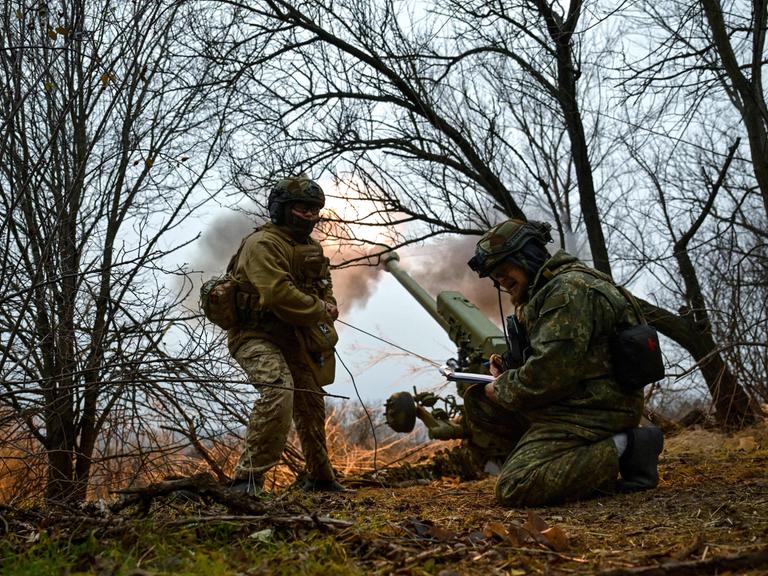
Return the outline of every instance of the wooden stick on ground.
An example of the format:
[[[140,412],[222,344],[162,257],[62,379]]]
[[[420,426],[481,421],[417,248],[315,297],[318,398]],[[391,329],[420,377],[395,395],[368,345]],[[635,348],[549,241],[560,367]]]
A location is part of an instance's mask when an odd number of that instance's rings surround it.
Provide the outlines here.
[[[597,576],[672,576],[699,575],[727,571],[759,568],[768,565],[768,548],[752,552],[712,557],[702,560],[680,561],[673,561],[651,566],[644,566],[629,568],[610,569],[599,572]]]

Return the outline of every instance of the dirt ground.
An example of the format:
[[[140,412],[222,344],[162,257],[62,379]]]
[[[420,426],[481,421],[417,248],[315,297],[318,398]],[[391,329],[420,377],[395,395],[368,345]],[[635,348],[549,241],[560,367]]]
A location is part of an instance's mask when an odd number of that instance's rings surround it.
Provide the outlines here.
[[[603,498],[567,505],[526,510],[501,508],[493,500],[493,479],[462,483],[449,480],[436,481],[429,485],[394,489],[368,488],[351,497],[325,498],[321,507],[368,525],[370,529],[338,535],[371,572],[412,574],[431,561],[439,575],[468,574],[768,574],[768,428],[762,425],[731,437],[706,430],[689,430],[667,439],[660,466],[661,485],[654,491]]]
[[[362,487],[352,494],[312,495],[290,491],[267,503],[266,509],[243,516],[224,512],[220,505],[170,505],[160,499],[139,513],[128,508],[115,515],[103,515],[93,527],[83,520],[21,517],[17,511],[3,510],[6,537],[17,537],[13,546],[6,544],[0,564],[3,574],[122,574],[137,576],[168,574],[352,574],[455,575],[600,574],[604,576],[694,574],[768,574],[768,426],[762,425],[731,436],[701,429],[689,430],[667,438],[660,465],[661,483],[657,490],[534,509],[506,509],[493,502],[493,477],[468,483],[449,478],[402,487]],[[46,553],[60,561],[41,570],[32,569],[32,557],[42,555],[39,549],[24,555],[25,542],[40,542],[40,532],[47,532]],[[72,544],[87,530],[90,546],[87,553]],[[183,558],[174,565],[168,558]],[[196,562],[188,560],[191,549]]]

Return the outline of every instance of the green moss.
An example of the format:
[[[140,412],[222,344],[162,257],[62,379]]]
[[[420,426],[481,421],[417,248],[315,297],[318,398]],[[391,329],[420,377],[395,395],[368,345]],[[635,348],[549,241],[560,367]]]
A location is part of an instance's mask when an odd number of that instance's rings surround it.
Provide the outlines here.
[[[165,528],[148,522],[121,532],[120,537],[99,540],[91,533],[77,542],[43,534],[38,542],[31,545],[21,542],[3,542],[1,546],[0,572],[17,576],[58,576],[62,575],[83,576],[110,574],[117,576],[127,576],[139,568],[157,576],[179,576],[190,575],[223,576],[237,574],[301,575],[326,574],[353,576],[363,574],[340,544],[331,536],[315,531],[295,535],[291,533],[262,534],[260,539],[249,536],[259,530],[251,526],[235,522],[212,525],[188,526],[181,528]]]

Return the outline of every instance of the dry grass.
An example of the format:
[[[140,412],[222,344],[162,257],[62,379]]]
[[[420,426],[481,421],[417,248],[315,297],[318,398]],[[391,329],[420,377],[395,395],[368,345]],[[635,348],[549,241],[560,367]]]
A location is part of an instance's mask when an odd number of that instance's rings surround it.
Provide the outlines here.
[[[669,437],[660,464],[661,483],[657,490],[534,509],[504,509],[493,498],[493,477],[466,483],[450,477],[405,488],[364,487],[351,494],[307,494],[286,490],[274,502],[320,518],[333,518],[352,525],[338,528],[307,525],[289,527],[271,521],[269,515],[249,518],[226,516],[214,505],[186,500],[157,503],[147,520],[137,520],[124,516],[93,520],[103,528],[85,530],[86,520],[49,519],[36,525],[0,510],[11,530],[2,559],[18,574],[104,574],[246,574],[250,576],[282,574],[452,575],[551,575],[596,574],[614,576],[701,574],[768,574],[768,425],[762,424],[733,436],[694,428]],[[370,449],[345,446],[343,455],[351,470],[367,470],[371,458]]]

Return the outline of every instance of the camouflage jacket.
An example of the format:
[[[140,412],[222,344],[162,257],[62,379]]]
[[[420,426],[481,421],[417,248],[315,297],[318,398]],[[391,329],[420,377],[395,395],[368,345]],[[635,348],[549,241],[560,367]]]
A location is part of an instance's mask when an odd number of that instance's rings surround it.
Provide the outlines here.
[[[607,277],[599,277],[578,269],[587,267],[573,256],[561,250],[546,261],[530,286],[528,300],[521,313],[530,338],[531,354],[520,368],[503,373],[495,382],[495,392],[498,400],[507,407],[525,414],[534,423],[560,424],[586,437],[594,440],[637,425],[642,414],[643,396],[642,391],[625,392],[612,377],[609,343],[621,322],[631,325],[638,323],[630,305]]]
[[[296,241],[285,228],[267,222],[246,238],[229,274],[248,291],[253,291],[251,320],[230,330],[228,334],[228,348],[233,355],[246,338],[257,337],[270,340],[285,350],[295,349],[297,345],[294,327],[305,326],[328,319],[324,302],[336,303],[333,293],[329,265],[319,243],[310,238],[303,244]]]

